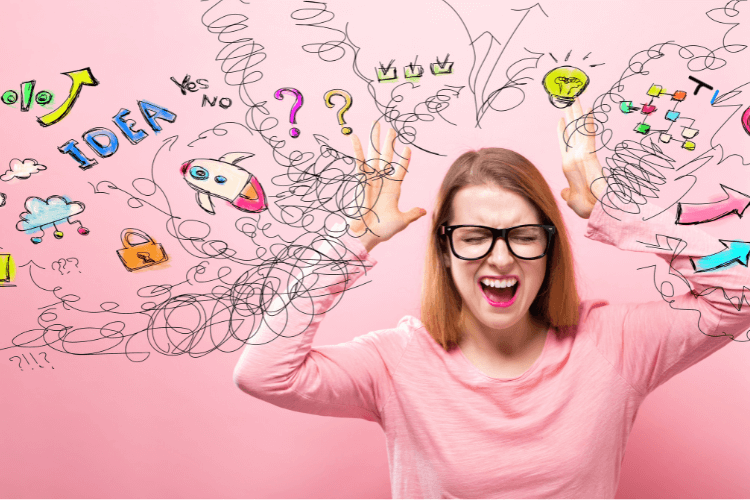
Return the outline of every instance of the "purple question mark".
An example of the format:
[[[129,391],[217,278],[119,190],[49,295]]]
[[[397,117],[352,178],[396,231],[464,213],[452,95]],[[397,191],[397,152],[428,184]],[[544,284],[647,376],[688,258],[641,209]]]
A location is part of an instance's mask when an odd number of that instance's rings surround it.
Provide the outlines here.
[[[296,101],[291,110],[290,115],[290,123],[296,124],[296,114],[303,104],[303,96],[297,89],[291,88],[280,88],[275,93],[275,98],[280,100],[284,99],[283,94],[288,94],[296,96]],[[299,137],[300,131],[298,128],[294,127],[290,129],[290,135],[293,139]]]

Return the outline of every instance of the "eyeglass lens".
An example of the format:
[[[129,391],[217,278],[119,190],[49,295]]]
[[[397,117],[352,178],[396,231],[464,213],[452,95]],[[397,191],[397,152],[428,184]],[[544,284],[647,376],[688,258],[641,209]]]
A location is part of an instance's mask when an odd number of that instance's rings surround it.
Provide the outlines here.
[[[548,242],[548,233],[543,227],[533,226],[512,228],[508,234],[508,240],[511,252],[522,258],[536,258],[544,255]],[[493,233],[486,228],[476,227],[461,227],[455,229],[452,234],[454,251],[462,258],[471,259],[479,258],[488,253],[493,241]]]

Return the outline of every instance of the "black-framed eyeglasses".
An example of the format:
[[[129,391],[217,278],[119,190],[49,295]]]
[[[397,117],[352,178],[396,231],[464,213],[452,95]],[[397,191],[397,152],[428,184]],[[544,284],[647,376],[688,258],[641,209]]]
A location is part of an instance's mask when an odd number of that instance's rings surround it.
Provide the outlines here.
[[[556,229],[553,225],[533,224],[527,224],[508,228],[498,229],[485,226],[465,225],[441,226],[440,234],[449,240],[452,253],[458,258],[464,260],[476,260],[481,259],[491,253],[498,238],[503,238],[509,250],[515,257],[525,260],[533,260],[542,258],[547,254],[553,239]]]

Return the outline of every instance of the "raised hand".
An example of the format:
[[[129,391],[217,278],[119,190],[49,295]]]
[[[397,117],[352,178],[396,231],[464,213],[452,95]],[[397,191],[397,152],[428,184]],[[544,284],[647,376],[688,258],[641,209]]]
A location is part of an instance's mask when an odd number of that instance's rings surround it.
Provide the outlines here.
[[[598,199],[600,199],[606,188],[606,182],[601,165],[596,154],[595,128],[592,111],[590,108],[583,119],[580,102],[577,98],[573,105],[565,109],[565,119],[561,118],[558,124],[558,137],[561,151],[563,172],[570,186],[563,189],[561,195],[571,209],[580,217],[588,219]],[[572,121],[576,124],[568,126]]]
[[[424,215],[426,211],[420,208],[413,208],[406,212],[401,212],[398,207],[402,183],[409,167],[411,150],[406,146],[398,159],[393,161],[394,152],[393,147],[396,137],[396,132],[390,128],[381,148],[380,143],[380,125],[378,121],[373,127],[372,140],[368,149],[368,159],[365,159],[361,142],[355,134],[351,136],[356,161],[360,172],[366,176],[367,183],[357,195],[358,217],[349,219],[350,228],[353,234],[358,237],[369,252],[377,244],[390,238]]]

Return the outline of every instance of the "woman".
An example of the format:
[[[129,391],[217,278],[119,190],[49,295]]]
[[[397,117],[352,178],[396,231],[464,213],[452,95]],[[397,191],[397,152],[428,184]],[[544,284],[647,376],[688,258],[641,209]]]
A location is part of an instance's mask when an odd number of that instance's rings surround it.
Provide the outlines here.
[[[380,423],[386,433],[393,497],[615,497],[625,446],[640,404],[655,387],[724,346],[749,327],[747,314],[742,315],[719,293],[697,294],[719,282],[728,294],[742,294],[740,266],[697,275],[687,257],[711,254],[706,235],[693,227],[683,228],[691,246],[678,257],[669,245],[643,245],[676,228],[641,218],[617,220],[606,215],[598,201],[607,189],[595,151],[593,134],[577,133],[561,143],[564,172],[570,185],[561,195],[578,216],[589,219],[587,237],[626,249],[657,252],[688,278],[695,293],[653,303],[617,305],[591,301],[579,303],[565,227],[549,188],[534,166],[515,152],[493,148],[463,154],[450,168],[441,187],[433,219],[423,287],[422,320],[407,316],[395,328],[370,333],[343,344],[310,349],[320,319],[288,308],[285,317],[269,317],[253,339],[254,345],[247,346],[235,370],[235,382],[243,391],[284,408],[323,415],[362,418]],[[407,147],[395,173],[364,194],[363,207],[375,203],[373,212],[351,222],[351,230],[361,238],[343,238],[343,242],[364,264],[348,266],[349,280],[317,276],[315,310],[326,310],[373,260],[369,252],[425,214],[419,208],[403,213],[398,209],[399,190],[410,160]],[[355,154],[365,174],[392,162],[394,132],[389,132],[381,158],[371,149],[367,164],[359,140],[353,140]],[[578,101],[567,112],[568,122],[582,118]],[[285,329],[305,332],[297,337],[275,339]],[[333,255],[338,251],[329,247],[318,250]],[[380,143],[377,125],[373,142]],[[586,127],[593,126],[589,112]]]

